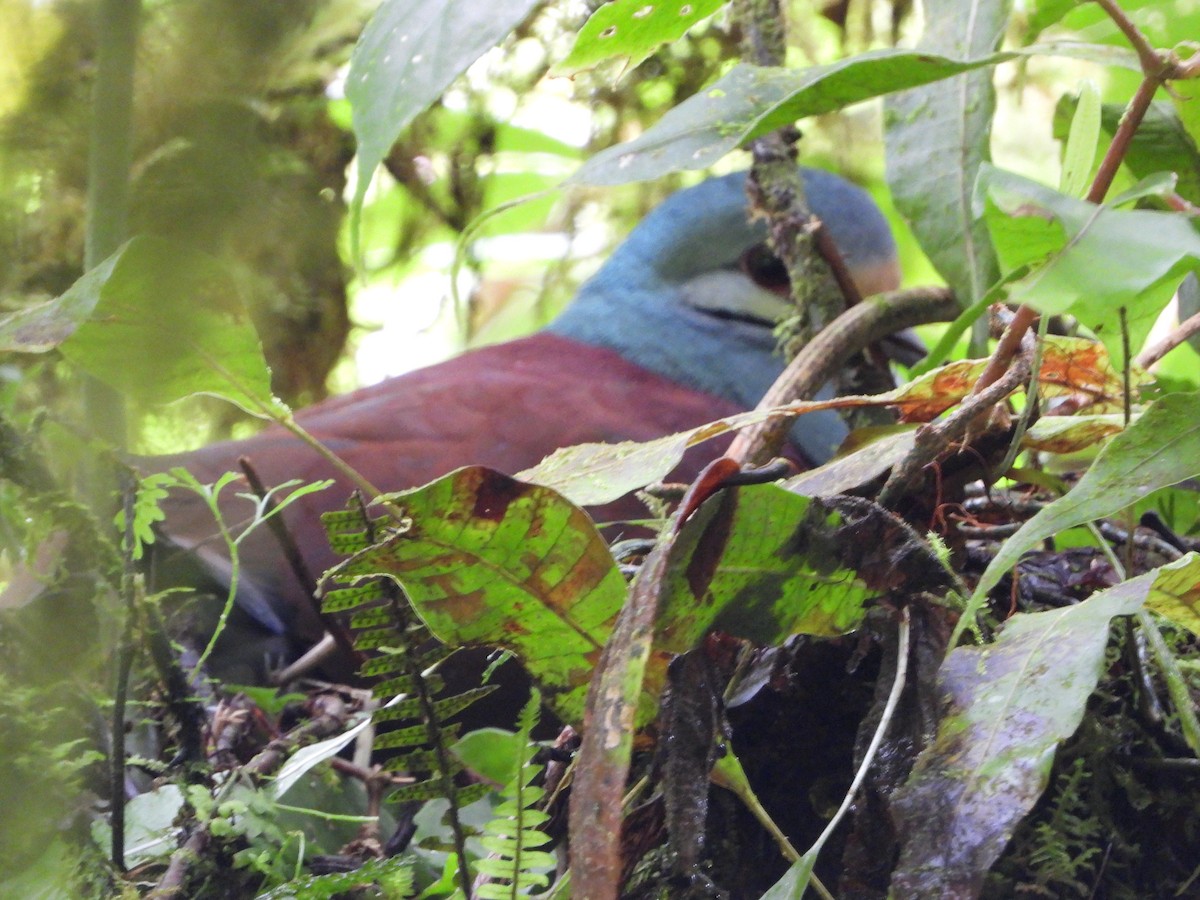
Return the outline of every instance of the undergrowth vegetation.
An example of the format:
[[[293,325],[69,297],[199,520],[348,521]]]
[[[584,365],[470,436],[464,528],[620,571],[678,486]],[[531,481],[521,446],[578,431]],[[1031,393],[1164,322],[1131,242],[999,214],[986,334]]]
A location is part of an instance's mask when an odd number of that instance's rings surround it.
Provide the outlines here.
[[[611,2],[591,12],[535,0],[149,4],[0,2],[0,13],[29,29],[13,100],[0,101],[3,244],[0,393],[0,751],[0,893],[6,896],[517,897],[1113,897],[1193,896],[1200,888],[1200,547],[1199,150],[1200,13],[1182,0],[943,0],[809,4]],[[658,191],[618,185],[683,183],[696,170],[746,164],[753,195],[800,305],[780,339],[800,351],[762,407],[646,443],[568,447],[521,474],[469,465],[420,486],[373,485],[303,428],[289,408],[324,396],[352,329],[346,296],[436,263],[465,296],[453,311],[468,338],[485,342],[544,321],[580,273],[560,258],[515,272],[495,247],[555,222],[568,246],[600,203],[633,218]],[[252,419],[271,420],[361,488],[307,528],[343,559],[327,572],[307,572],[312,618],[355,670],[319,680],[286,676],[279,691],[210,678],[210,655],[249,601],[240,548],[281,523],[330,482],[258,485],[252,462],[209,484],[179,466],[139,480],[128,450],[171,449],[179,436],[242,434]],[[793,158],[856,167],[892,215],[909,277],[902,290],[848,305],[812,232]],[[220,540],[182,555],[228,566],[210,607],[155,587],[168,491],[200,496]],[[833,461],[794,476],[767,465],[795,417],[820,409],[884,418],[854,432]],[[928,356],[890,387],[811,398],[890,331],[930,323]],[[584,512],[644,490],[649,538],[611,541]],[[566,94],[593,115],[580,141],[532,124],[533,98]],[[662,485],[690,449],[737,437],[690,486]],[[251,514],[230,520],[224,498],[237,493]]]

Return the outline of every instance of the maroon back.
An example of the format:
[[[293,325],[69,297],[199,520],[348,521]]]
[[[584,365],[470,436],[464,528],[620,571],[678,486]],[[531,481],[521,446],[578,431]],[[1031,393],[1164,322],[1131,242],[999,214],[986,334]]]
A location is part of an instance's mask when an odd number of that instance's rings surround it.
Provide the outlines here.
[[[450,360],[323,402],[296,414],[300,424],[383,492],[418,486],[463,465],[482,464],[511,474],[534,465],[557,448],[580,443],[650,440],[740,411],[734,404],[713,395],[692,391],[628,362],[614,352],[544,332],[527,338],[472,351]],[[275,425],[253,438],[214,444],[190,453],[140,460],[140,468],[147,472],[183,465],[202,482],[211,483],[227,471],[239,471],[238,458],[247,457],[268,488],[293,478],[307,483],[332,477],[335,486],[300,499],[283,516],[314,577],[340,560],[328,547],[319,517],[322,512],[343,507],[353,488],[329,463],[287,431]],[[240,606],[261,624],[303,645],[317,640],[324,629],[311,610],[312,584],[301,584],[285,561],[275,537],[261,527],[241,545]],[[212,518],[200,499],[187,492],[174,491],[164,505],[166,520],[161,529],[173,546],[201,559],[218,582],[228,567]],[[599,522],[646,516],[643,505],[629,497],[591,512]],[[246,485],[237,483],[224,491],[222,507],[227,523],[245,522],[251,511],[250,501],[233,496]],[[712,442],[691,452],[676,475],[688,479],[728,443]]]

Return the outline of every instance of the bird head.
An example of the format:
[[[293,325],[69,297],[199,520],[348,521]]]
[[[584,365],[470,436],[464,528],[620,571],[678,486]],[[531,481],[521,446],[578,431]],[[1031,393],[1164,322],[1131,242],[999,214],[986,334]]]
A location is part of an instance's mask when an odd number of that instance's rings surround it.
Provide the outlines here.
[[[784,362],[776,350],[775,325],[792,311],[786,270],[766,247],[767,223],[750,215],[743,172],[707,180],[673,195],[648,214],[548,329],[564,336],[613,349],[635,363],[688,386],[752,408],[782,370]],[[867,192],[830,172],[802,168],[807,201],[836,244],[862,294],[867,295],[899,287],[899,273],[895,243],[886,220]],[[792,435],[808,459],[815,463],[828,459],[844,437],[847,429],[834,412],[810,414],[799,421]]]

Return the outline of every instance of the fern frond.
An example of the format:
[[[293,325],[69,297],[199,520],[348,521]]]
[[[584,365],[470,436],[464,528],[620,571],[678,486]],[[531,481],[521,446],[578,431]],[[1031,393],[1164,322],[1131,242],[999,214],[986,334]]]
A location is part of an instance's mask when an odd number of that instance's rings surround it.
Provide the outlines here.
[[[522,748],[514,762],[514,775],[501,791],[502,799],[484,830],[481,842],[491,855],[476,864],[477,873],[490,881],[477,886],[476,895],[481,900],[502,900],[526,896],[533,891],[545,888],[549,883],[547,872],[553,870],[557,861],[552,853],[537,849],[549,843],[551,839],[541,828],[550,818],[546,812],[534,807],[544,798],[544,790],[533,783],[544,767],[532,763],[537,747],[530,743],[530,734],[537,721],[540,708],[540,696],[535,690],[520,714],[518,725],[519,744]]]

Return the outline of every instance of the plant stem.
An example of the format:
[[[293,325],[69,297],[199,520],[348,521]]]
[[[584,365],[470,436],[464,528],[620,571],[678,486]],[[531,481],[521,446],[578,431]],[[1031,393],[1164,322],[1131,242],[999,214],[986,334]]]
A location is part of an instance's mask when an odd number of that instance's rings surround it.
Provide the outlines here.
[[[98,11],[98,47],[89,156],[84,268],[90,270],[118,249],[127,235],[129,180],[132,155],[133,107],[133,81],[141,0],[101,0]],[[88,376],[83,387],[85,408],[91,433],[117,447],[124,447],[126,440],[125,411],[119,394],[114,389]],[[89,491],[97,501],[109,488],[94,469],[87,477]]]

